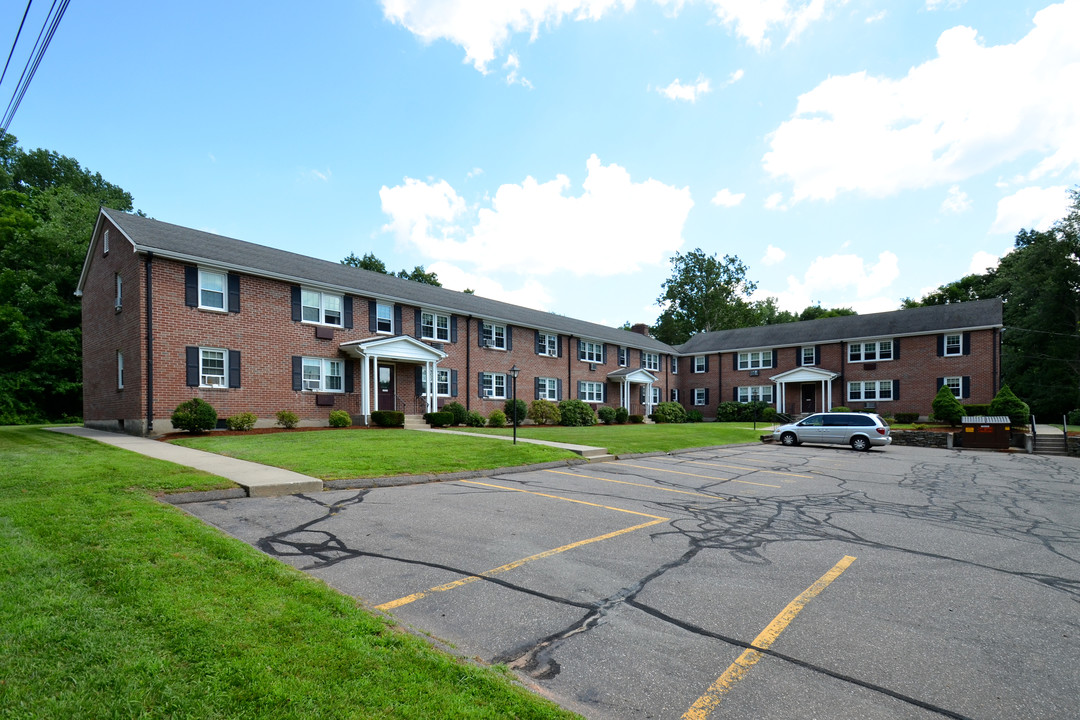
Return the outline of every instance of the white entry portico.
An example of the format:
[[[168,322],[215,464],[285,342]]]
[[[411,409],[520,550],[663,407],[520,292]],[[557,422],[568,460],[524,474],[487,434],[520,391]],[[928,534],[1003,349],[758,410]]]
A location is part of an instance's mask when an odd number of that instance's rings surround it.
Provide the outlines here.
[[[768,378],[777,384],[777,412],[788,412],[786,405],[786,388],[787,384],[806,385],[820,383],[821,391],[821,411],[829,411],[832,406],[832,381],[839,377],[839,373],[829,371],[814,367],[800,367]],[[806,412],[806,408],[800,407],[792,409],[793,412]],[[816,407],[808,412],[818,411]]]
[[[650,372],[640,368],[635,369],[623,368],[612,372],[606,376],[609,381],[620,383],[620,406],[629,410],[631,406],[631,395],[632,385],[645,385],[645,415],[649,416],[653,412],[652,391],[652,385],[659,379]]]
[[[365,423],[369,422],[373,407],[372,398],[375,393],[376,371],[380,361],[399,362],[424,366],[426,383],[423,394],[426,404],[426,412],[437,411],[436,375],[438,363],[447,357],[446,353],[410,336],[401,335],[390,337],[380,337],[343,343],[339,346],[342,352],[361,361],[361,413]]]

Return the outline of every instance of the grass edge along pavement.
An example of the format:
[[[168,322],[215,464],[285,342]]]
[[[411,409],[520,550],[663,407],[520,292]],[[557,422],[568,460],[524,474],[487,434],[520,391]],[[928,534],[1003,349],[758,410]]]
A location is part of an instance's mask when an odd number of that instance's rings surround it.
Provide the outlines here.
[[[358,606],[358,602],[153,498],[153,494],[177,489],[208,490],[229,485],[220,478],[90,441],[30,427],[0,427],[0,461],[5,469],[0,481],[0,718],[56,717],[417,718],[570,718],[574,715],[518,686],[506,673],[451,657]]]

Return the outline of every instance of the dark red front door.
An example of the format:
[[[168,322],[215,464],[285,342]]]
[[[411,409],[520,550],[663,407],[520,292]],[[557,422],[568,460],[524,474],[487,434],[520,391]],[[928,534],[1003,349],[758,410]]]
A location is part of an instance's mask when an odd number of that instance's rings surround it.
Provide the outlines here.
[[[396,409],[395,404],[395,396],[394,367],[390,365],[377,365],[377,409],[384,411],[392,411]]]
[[[802,384],[802,412],[807,413],[811,413],[815,412],[815,390],[816,386],[813,384]]]

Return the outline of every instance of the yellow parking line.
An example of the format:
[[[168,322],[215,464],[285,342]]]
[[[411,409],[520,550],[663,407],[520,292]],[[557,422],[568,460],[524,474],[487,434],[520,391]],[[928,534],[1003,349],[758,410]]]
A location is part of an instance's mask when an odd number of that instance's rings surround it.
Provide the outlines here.
[[[735,661],[683,715],[681,720],[704,720],[719,704],[722,698],[762,657],[762,650],[767,650],[811,599],[817,596],[857,559],[852,556],[845,556],[842,560],[790,603],[773,620],[751,643],[752,647],[745,650]]]
[[[689,463],[726,468],[759,472],[784,476],[804,478],[809,478],[812,476],[785,472],[769,470],[762,468],[728,465],[703,461],[686,461]]]
[[[596,476],[578,474],[563,471],[545,470],[547,472],[608,482],[628,485],[669,492],[709,498],[715,500],[728,500],[720,496],[675,489],[640,483],[635,483]]]
[[[716,481],[721,480],[726,481],[772,488],[780,488],[781,486],[727,478],[721,478],[665,469],[658,467],[640,466],[616,461],[615,465],[668,473],[708,479]]]
[[[379,610],[388,611],[411,603],[422,598],[431,593],[442,592],[466,585],[484,578],[491,577],[517,568],[529,562],[549,557],[576,548],[596,542],[616,537],[630,532],[666,522],[669,518],[552,495],[510,487],[474,481],[462,480],[460,482],[519,492],[586,505],[652,518],[651,521],[568,544],[508,563],[476,575],[469,576],[388,602],[375,606]]]

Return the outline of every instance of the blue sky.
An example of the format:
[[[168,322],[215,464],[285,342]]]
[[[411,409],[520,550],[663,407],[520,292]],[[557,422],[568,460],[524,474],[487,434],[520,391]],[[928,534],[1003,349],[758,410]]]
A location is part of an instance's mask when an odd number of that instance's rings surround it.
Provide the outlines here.
[[[1021,227],[1045,227],[1065,213],[1068,190],[1080,179],[1080,0],[909,0],[565,0],[163,3],[104,1],[71,3],[10,129],[24,148],[44,147],[72,157],[133,194],[137,208],[162,220],[332,260],[372,251],[392,269],[424,264],[447,286],[605,324],[654,321],[672,253],[693,250],[740,257],[759,292],[795,312],[812,303],[875,312],[997,262]],[[12,62],[20,70],[48,7],[37,1]],[[10,48],[24,5],[0,12],[0,36]],[[17,74],[9,70],[0,97],[9,98]]]

